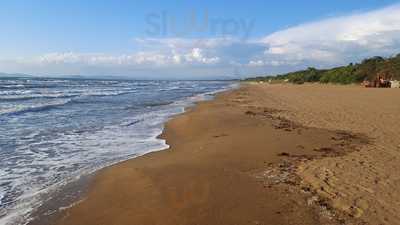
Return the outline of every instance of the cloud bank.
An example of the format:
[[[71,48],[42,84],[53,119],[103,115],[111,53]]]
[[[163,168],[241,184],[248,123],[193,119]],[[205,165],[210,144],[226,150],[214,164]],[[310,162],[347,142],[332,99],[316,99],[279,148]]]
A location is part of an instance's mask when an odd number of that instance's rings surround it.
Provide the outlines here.
[[[341,17],[328,19],[321,21],[305,24],[274,33],[262,39],[262,40],[268,47],[264,53],[264,60],[267,64],[273,60],[283,63],[287,62],[299,64],[306,63],[330,65],[347,63],[365,57],[377,55],[388,55],[400,52],[400,5],[395,5],[383,9]]]
[[[101,53],[79,53],[75,52],[59,53],[52,53],[30,58],[0,60],[0,69],[6,71],[30,73],[45,75],[65,75],[69,74],[82,75],[119,75],[144,78],[149,77],[168,78],[172,77],[192,79],[207,78],[232,78],[246,75],[280,73],[312,66],[322,68],[356,62],[364,58],[377,55],[386,56],[400,53],[400,4],[392,6],[367,12],[362,12],[303,24],[273,33],[264,37],[244,40],[233,37],[207,38],[198,39],[176,38],[152,39],[154,38],[135,39],[135,43],[141,50],[130,54],[116,55]]]

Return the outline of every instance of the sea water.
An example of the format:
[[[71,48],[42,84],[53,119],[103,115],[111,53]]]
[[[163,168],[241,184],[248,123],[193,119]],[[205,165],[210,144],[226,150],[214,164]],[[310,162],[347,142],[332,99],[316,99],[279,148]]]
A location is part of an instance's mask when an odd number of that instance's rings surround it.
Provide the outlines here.
[[[224,81],[151,81],[105,80],[25,78],[1,78],[0,83],[0,225],[23,224],[29,221],[30,213],[41,205],[45,197],[69,182],[111,164],[151,152],[167,148],[165,141],[156,138],[162,131],[164,122],[172,116],[183,112],[184,108],[196,101],[203,100],[216,92],[232,87],[233,83]]]

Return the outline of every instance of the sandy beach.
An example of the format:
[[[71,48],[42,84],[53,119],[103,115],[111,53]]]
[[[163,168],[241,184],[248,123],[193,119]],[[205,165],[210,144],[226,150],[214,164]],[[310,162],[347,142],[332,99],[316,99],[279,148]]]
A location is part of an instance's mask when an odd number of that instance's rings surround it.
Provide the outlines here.
[[[232,225],[250,224],[263,225],[294,224],[298,225],[333,224],[400,224],[400,195],[397,191],[400,181],[400,113],[399,89],[367,89],[355,86],[313,85],[287,85],[243,84],[241,88],[219,94],[214,100],[200,103],[167,123],[162,136],[171,147],[167,150],[148,154],[101,170],[93,180],[83,201],[71,208],[64,211],[62,216],[52,224],[61,225],[209,225],[215,224]]]

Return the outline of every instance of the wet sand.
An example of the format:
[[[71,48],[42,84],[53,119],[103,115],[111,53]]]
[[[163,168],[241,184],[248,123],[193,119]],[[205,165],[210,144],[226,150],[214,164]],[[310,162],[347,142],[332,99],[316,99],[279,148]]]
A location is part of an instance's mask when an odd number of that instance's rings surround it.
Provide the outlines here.
[[[240,89],[219,94],[215,100],[201,103],[167,123],[162,136],[171,147],[167,150],[153,153],[106,168],[99,172],[90,186],[85,200],[67,210],[54,224],[61,225],[159,225],[263,224],[267,225],[290,224],[362,224],[366,221],[395,224],[399,215],[391,202],[400,196],[395,190],[399,174],[393,171],[400,165],[396,154],[400,154],[397,148],[398,134],[394,126],[398,127],[400,106],[391,104],[395,102],[392,97],[399,99],[400,92],[396,90],[369,90],[356,87],[347,87],[312,85],[297,86],[291,85],[249,85],[245,84]],[[364,119],[377,119],[379,114],[389,117],[368,131],[369,126],[364,126]],[[382,191],[378,197],[375,187]],[[391,165],[390,170],[384,169],[386,165]],[[388,123],[395,118],[397,122]],[[386,199],[395,195],[395,199]]]

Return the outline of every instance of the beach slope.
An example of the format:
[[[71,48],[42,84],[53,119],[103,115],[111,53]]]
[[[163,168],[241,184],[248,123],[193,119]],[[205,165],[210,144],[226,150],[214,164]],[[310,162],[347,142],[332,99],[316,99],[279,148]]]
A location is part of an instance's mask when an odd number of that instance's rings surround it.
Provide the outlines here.
[[[263,85],[247,84],[236,90],[221,93],[214,100],[200,103],[167,123],[162,136],[170,146],[168,150],[156,152],[103,169],[94,179],[84,200],[70,209],[66,210],[55,224],[62,225],[127,225],[138,224],[143,225],[236,224],[297,224],[326,224],[361,223],[365,221],[377,221],[388,224],[395,224],[398,213],[392,204],[400,195],[393,193],[398,175],[388,178],[391,172],[383,169],[389,165],[394,172],[400,163],[396,163],[398,134],[395,127],[399,125],[399,106],[391,104],[393,97],[399,98],[400,93],[388,90],[368,90],[355,87],[346,87],[311,85],[298,86],[290,85]],[[382,117],[386,118],[371,128],[369,120],[376,120]],[[378,187],[386,192],[376,195]]]

